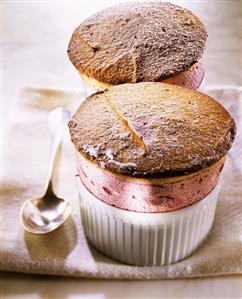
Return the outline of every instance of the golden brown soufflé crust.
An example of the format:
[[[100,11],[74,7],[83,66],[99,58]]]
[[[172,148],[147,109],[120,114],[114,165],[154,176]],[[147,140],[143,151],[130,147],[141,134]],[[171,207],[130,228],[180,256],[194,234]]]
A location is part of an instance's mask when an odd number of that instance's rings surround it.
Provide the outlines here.
[[[72,36],[68,49],[68,54],[71,61],[78,70],[80,72],[87,76],[102,82],[116,85],[124,83],[133,83],[147,81],[160,81],[175,75],[188,69],[201,58],[204,50],[207,38],[207,33],[205,28],[199,19],[188,10],[172,4],[158,1],[157,2],[135,3],[126,3],[117,5],[103,10],[88,18],[77,27]]]
[[[202,93],[174,85],[162,83],[143,82],[135,84],[125,84],[114,86],[109,89],[91,95],[81,104],[69,123],[69,127],[72,140],[77,150],[88,159],[100,167],[113,172],[138,177],[166,177],[186,174],[194,172],[213,164],[225,155],[231,146],[235,136],[236,129],[234,121],[226,110],[220,104],[210,97]]]

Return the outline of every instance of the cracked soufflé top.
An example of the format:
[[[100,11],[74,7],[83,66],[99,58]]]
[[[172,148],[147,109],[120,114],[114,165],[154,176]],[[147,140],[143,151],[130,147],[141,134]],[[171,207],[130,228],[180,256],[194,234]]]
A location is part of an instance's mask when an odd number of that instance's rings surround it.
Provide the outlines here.
[[[114,86],[109,89],[94,94],[86,98],[75,113],[69,123],[71,138],[78,152],[101,168],[117,173],[139,177],[166,177],[186,174],[194,172],[211,165],[223,157],[231,146],[235,136],[235,123],[227,111],[220,104],[210,97],[199,92],[169,84],[144,82],[135,84],[125,84]]]
[[[175,75],[188,69],[201,58],[204,50],[207,38],[207,33],[205,27],[198,18],[187,9],[169,3],[156,1],[157,2],[133,3],[125,3],[114,6],[101,11],[90,17],[80,24],[73,33],[68,49],[68,54],[71,61],[80,73],[102,82],[116,85],[124,83],[131,83],[147,81],[160,81]]]

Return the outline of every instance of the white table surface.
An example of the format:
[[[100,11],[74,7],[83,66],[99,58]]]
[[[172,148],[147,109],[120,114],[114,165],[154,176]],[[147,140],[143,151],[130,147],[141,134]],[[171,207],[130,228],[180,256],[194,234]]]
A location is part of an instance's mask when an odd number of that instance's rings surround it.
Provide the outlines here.
[[[4,118],[7,122],[11,115],[11,110],[19,88],[23,86],[39,86],[66,89],[80,89],[80,79],[74,68],[68,60],[66,52],[67,45],[73,30],[83,19],[96,11],[119,1],[87,1],[2,1],[2,21],[3,61],[2,65],[3,75],[3,89],[2,94]],[[90,299],[121,298],[242,298],[241,276],[234,276],[176,280],[142,281],[112,281],[55,277],[9,273],[0,273],[0,298],[47,299],[61,299],[86,298]],[[241,27],[240,0],[220,1],[173,1],[191,9],[204,21],[209,33],[209,41],[205,56],[206,78],[206,85],[241,85],[241,43],[240,33]]]

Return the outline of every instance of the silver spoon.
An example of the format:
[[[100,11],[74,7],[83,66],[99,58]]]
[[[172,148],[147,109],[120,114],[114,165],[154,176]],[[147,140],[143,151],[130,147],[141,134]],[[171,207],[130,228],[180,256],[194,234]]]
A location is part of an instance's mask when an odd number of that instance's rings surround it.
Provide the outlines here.
[[[29,232],[35,234],[44,234],[50,232],[54,230],[64,223],[64,222],[70,215],[71,211],[71,207],[69,202],[56,196],[53,191],[53,177],[55,166],[56,158],[63,136],[64,131],[66,127],[67,123],[70,118],[70,112],[63,108],[57,108],[50,112],[48,117],[48,121],[53,141],[51,155],[49,165],[45,191],[45,193],[42,197],[34,199],[26,200],[22,206],[20,212],[20,219],[24,228]]]

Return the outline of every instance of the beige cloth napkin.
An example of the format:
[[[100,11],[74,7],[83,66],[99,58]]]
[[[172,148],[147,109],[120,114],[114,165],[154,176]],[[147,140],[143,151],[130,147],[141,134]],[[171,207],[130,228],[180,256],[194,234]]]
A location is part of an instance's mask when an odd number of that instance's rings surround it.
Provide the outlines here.
[[[3,143],[4,153],[3,174],[1,208],[1,227],[0,270],[57,275],[119,279],[156,279],[190,277],[196,277],[242,273],[241,238],[242,199],[241,195],[242,169],[241,159],[242,155],[241,122],[242,101],[240,88],[230,87],[218,87],[206,91],[223,104],[236,120],[238,128],[238,134],[232,149],[229,153],[227,163],[224,172],[224,182],[219,198],[214,225],[209,236],[199,249],[191,257],[172,265],[156,267],[139,267],[122,264],[101,255],[86,240],[81,222],[78,200],[75,183],[75,164],[72,145],[69,140],[68,131],[64,141],[59,172],[59,183],[56,188],[59,195],[70,200],[73,207],[72,217],[61,227],[48,235],[32,235],[24,231],[19,220],[19,209],[25,199],[37,197],[42,194],[50,151],[50,137],[48,132],[47,121],[48,110],[60,105],[76,106],[80,101],[79,93],[29,88],[22,90],[16,106],[11,113],[11,125],[4,131],[7,138]]]

